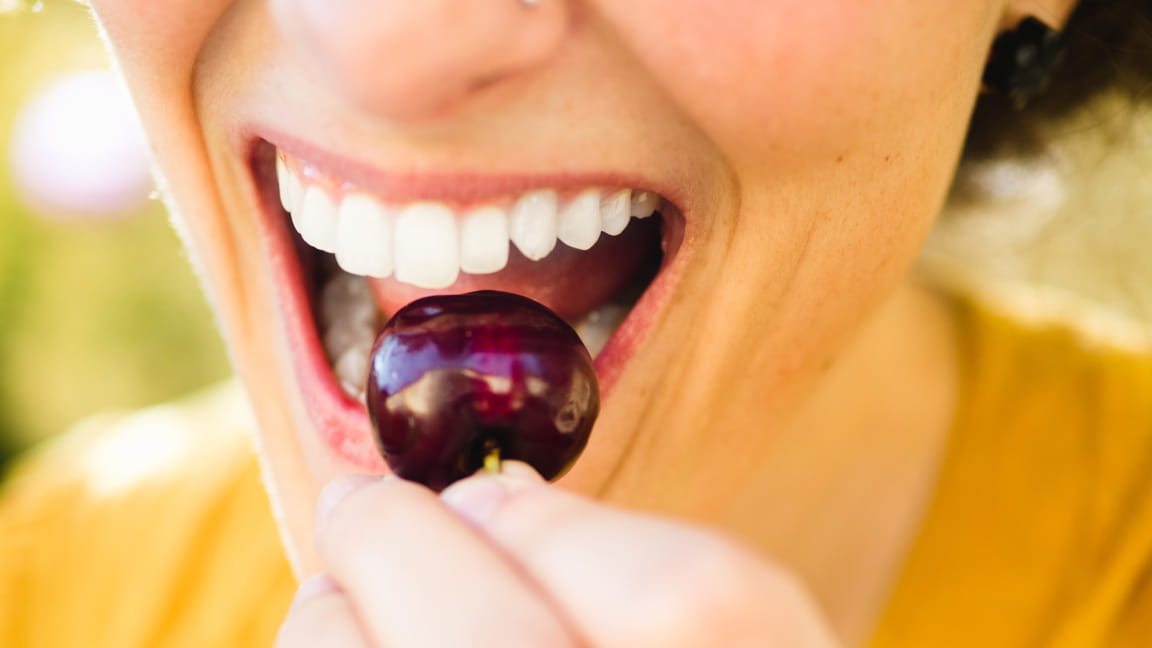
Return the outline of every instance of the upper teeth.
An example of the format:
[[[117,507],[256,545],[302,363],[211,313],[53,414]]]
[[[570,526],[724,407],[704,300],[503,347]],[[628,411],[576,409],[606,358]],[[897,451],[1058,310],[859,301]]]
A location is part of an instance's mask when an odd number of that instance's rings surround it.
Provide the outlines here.
[[[551,189],[530,190],[514,200],[509,208],[488,204],[459,212],[445,202],[429,201],[392,205],[362,191],[350,190],[334,198],[324,186],[308,180],[316,174],[300,174],[277,155],[276,167],[282,206],[291,214],[295,229],[309,246],[335,254],[337,262],[347,273],[383,278],[394,275],[397,280],[427,289],[445,288],[456,281],[460,272],[483,274],[501,271],[507,263],[510,241],[529,259],[540,260],[553,251],[558,240],[575,249],[586,250],[594,245],[602,232],[615,236],[624,230],[631,217],[647,218],[660,207],[660,197],[650,192],[627,189],[606,190],[592,187],[563,200]]]

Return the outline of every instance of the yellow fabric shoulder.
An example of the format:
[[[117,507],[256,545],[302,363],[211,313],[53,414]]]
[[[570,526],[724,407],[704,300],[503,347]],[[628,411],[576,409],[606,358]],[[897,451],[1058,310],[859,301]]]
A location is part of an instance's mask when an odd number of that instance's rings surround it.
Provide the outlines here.
[[[939,475],[936,495],[872,645],[878,648],[913,646],[1089,648],[1152,645],[1152,582],[1146,577],[1152,566],[1152,353],[1091,342],[1069,329],[1053,326],[1036,330],[968,304],[962,308],[966,367],[957,419]]]
[[[1148,646],[1152,635],[1152,354],[1091,346],[1065,329],[1033,330],[978,308],[962,307],[966,367],[957,420],[939,475],[935,497],[871,644],[876,648],[949,646],[1074,648]],[[26,461],[0,496],[0,647],[269,646],[296,586],[282,553],[249,444],[249,423],[239,389],[231,385],[181,403],[90,421]]]
[[[287,609],[295,584],[280,545],[249,445],[250,426],[240,388],[231,383],[180,402],[124,415],[91,419],[22,463],[6,484],[0,500],[0,645],[20,648],[269,646]]]

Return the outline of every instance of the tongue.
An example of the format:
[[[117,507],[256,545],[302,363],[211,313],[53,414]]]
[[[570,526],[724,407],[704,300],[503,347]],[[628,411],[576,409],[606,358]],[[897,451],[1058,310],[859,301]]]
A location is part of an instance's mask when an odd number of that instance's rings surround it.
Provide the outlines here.
[[[660,248],[659,238],[660,234],[659,219],[651,218],[632,222],[619,236],[602,235],[599,241],[588,251],[575,250],[559,243],[554,251],[541,261],[530,261],[512,246],[506,267],[499,272],[485,275],[462,274],[454,284],[446,288],[434,290],[420,288],[399,282],[394,279],[373,279],[371,283],[380,311],[389,317],[411,301],[434,294],[455,294],[481,290],[498,290],[528,297],[543,304],[571,323],[579,321],[591,311],[619,294],[648,263]]]

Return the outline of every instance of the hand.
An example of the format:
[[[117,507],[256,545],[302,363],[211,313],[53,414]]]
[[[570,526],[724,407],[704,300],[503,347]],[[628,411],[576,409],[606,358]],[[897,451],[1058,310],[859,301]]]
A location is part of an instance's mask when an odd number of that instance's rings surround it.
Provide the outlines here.
[[[753,647],[830,648],[836,644],[811,600],[794,580],[746,548],[711,531],[603,505],[544,483],[528,465],[506,462],[501,475],[478,475],[453,485],[439,496],[418,485],[394,479],[351,477],[336,480],[321,494],[316,533],[317,547],[329,571],[304,582],[279,633],[278,648],[312,647],[387,648],[439,647],[624,648]]]

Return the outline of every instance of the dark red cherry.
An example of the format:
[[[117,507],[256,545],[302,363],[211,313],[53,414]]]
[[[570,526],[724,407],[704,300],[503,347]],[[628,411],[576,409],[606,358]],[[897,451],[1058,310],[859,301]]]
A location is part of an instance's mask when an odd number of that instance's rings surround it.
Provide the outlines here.
[[[427,297],[405,306],[390,319],[374,344],[366,393],[367,406],[379,449],[392,470],[401,477],[419,482],[437,491],[478,470],[495,450],[500,458],[526,461],[550,481],[567,471],[583,449],[599,409],[598,383],[590,355],[569,325],[541,304],[521,296],[493,290],[465,294]]]

